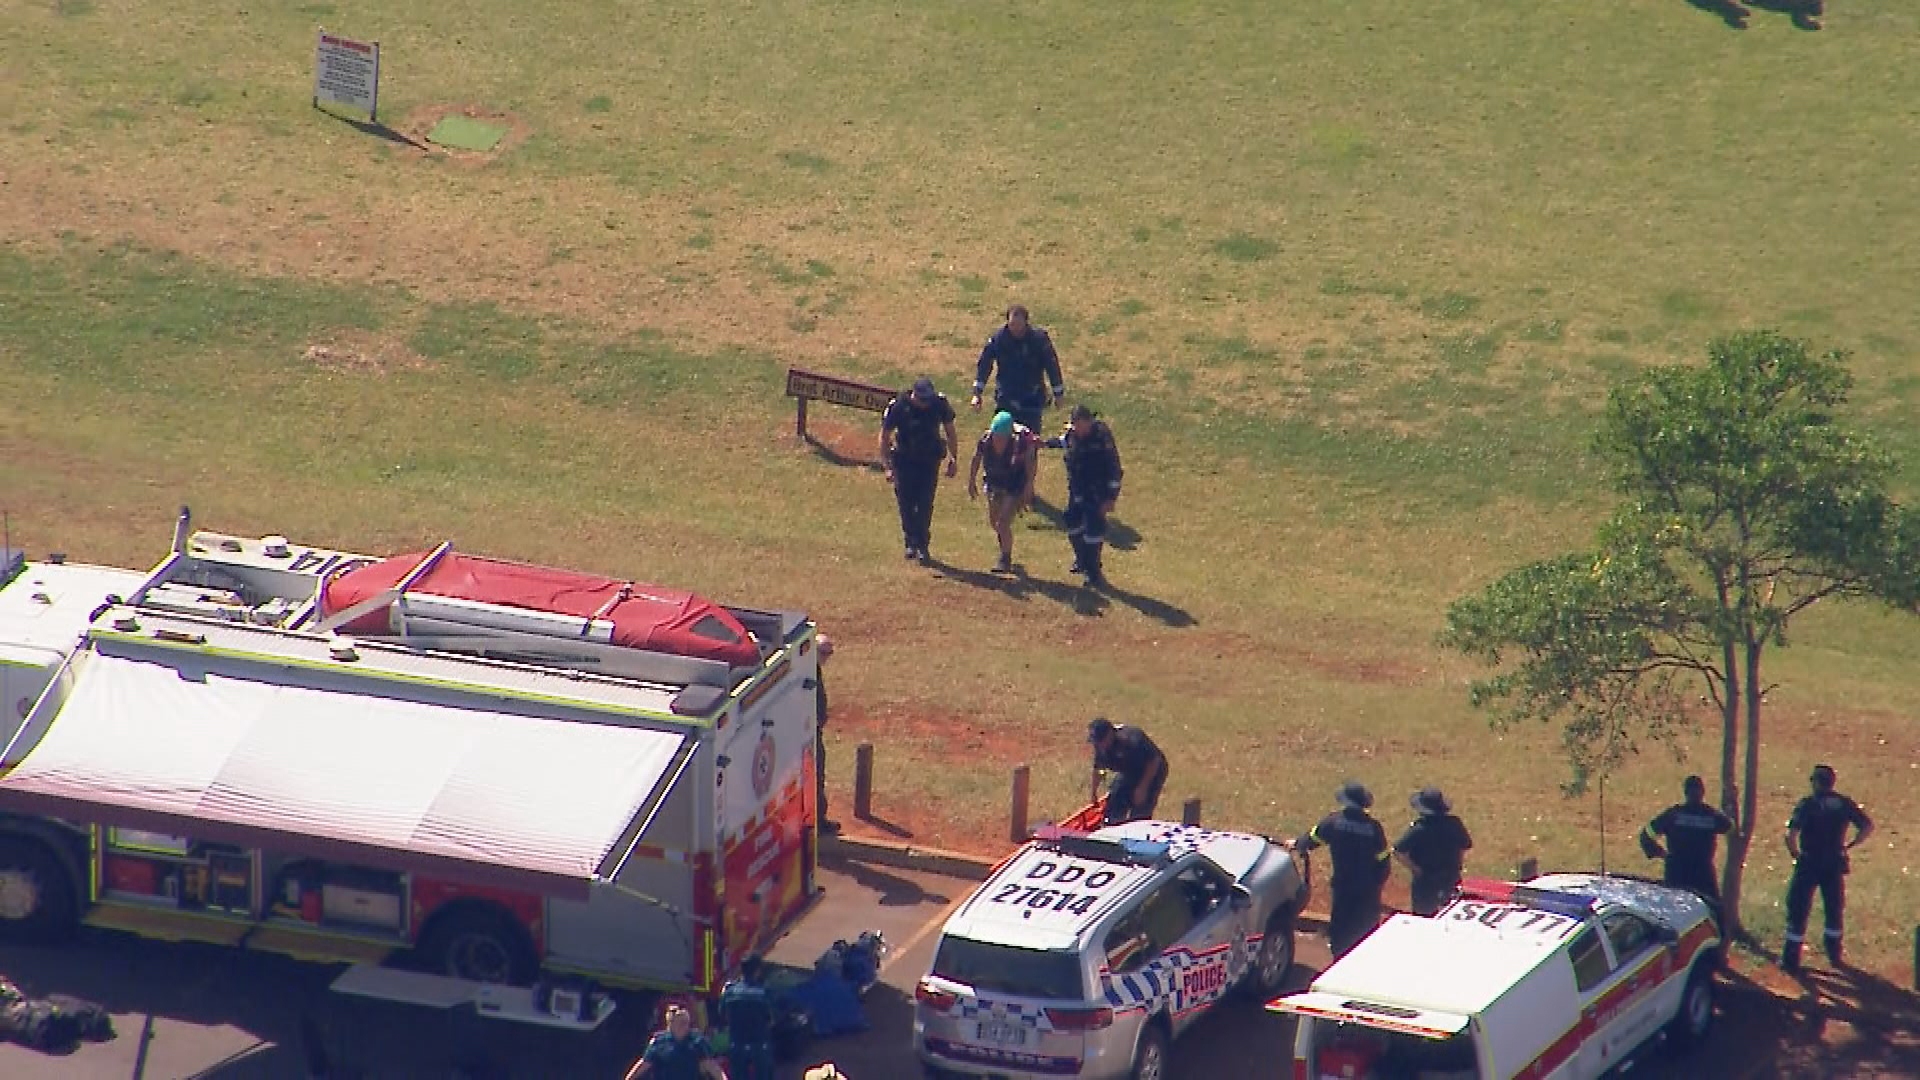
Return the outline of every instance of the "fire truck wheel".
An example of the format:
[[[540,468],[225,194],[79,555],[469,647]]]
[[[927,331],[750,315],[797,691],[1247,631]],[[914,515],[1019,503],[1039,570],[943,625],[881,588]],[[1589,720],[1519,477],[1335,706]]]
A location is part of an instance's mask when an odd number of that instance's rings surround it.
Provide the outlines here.
[[[61,859],[40,840],[21,836],[0,836],[0,939],[12,943],[48,944],[72,936],[79,917],[76,886]]]
[[[530,985],[538,975],[538,959],[527,931],[505,911],[487,903],[462,903],[444,909],[432,917],[422,938],[420,952],[429,971],[475,982]]]

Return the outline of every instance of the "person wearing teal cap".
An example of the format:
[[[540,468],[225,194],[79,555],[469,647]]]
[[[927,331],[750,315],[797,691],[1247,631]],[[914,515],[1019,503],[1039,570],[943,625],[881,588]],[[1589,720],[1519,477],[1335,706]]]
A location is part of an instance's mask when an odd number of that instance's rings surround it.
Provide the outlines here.
[[[1000,554],[995,570],[1004,573],[1013,571],[1013,521],[1018,514],[1031,506],[1037,462],[1038,440],[1032,431],[1017,422],[1010,412],[1003,410],[995,414],[986,432],[978,440],[969,468],[969,498],[977,500],[983,470],[988,496],[988,519],[998,541]]]

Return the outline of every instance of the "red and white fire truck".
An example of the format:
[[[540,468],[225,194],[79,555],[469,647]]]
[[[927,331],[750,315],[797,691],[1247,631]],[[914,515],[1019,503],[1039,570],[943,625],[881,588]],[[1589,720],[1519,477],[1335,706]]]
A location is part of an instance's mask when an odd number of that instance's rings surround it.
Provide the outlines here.
[[[581,976],[605,985],[709,995],[747,953],[765,947],[807,906],[815,889],[815,753],[821,659],[814,625],[805,614],[721,606],[684,591],[461,554],[450,547],[381,558],[263,538],[193,532],[184,511],[169,555],[147,575],[15,562],[0,578],[0,642],[30,636],[37,646],[7,654],[9,708],[0,725],[0,935],[55,939],[81,923],[365,965],[404,952],[435,973],[481,983],[529,984],[539,976]]]

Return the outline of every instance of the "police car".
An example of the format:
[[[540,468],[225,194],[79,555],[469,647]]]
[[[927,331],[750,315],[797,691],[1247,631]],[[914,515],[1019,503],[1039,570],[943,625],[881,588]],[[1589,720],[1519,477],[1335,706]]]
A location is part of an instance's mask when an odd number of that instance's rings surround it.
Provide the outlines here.
[[[1237,989],[1260,1001],[1280,991],[1294,962],[1294,919],[1308,899],[1309,877],[1291,853],[1265,837],[1142,820],[1085,833],[1046,831],[1018,851],[948,919],[930,970],[917,986],[913,1044],[929,1078],[1165,1080],[1169,1043],[1196,1019]]]
[[[1278,999],[1269,1008],[1298,1016],[1292,1076],[1299,1080],[1586,1080],[1621,1074],[1653,1048],[1691,1049],[1706,1039],[1714,1020],[1714,975],[1719,959],[1717,926],[1704,900],[1689,891],[1640,879],[1582,874],[1555,874],[1521,884],[1469,881],[1455,901],[1431,918],[1395,915],[1318,977],[1307,991]]]

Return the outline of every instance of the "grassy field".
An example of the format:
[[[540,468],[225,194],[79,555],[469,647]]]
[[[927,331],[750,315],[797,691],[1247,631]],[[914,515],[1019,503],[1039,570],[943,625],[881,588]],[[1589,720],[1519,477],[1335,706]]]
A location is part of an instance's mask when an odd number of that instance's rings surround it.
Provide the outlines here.
[[[1446,785],[1479,835],[1476,871],[1596,861],[1598,801],[1566,801],[1554,732],[1492,734],[1464,703],[1469,667],[1431,646],[1446,602],[1515,563],[1579,542],[1606,506],[1582,447],[1609,379],[1638,365],[1696,356],[1712,334],[1763,322],[1856,352],[1859,417],[1920,471],[1920,249],[1907,240],[1920,209],[1909,117],[1920,96],[1920,10],[1838,0],[1816,33],[1761,10],[1741,32],[1684,0],[1567,4],[1363,0],[1284,13],[1251,2],[607,3],[317,4],[202,10],[139,0],[20,0],[0,7],[0,493],[18,543],[100,561],[153,562],[183,501],[209,526],[380,550],[432,542],[692,586],[724,600],[807,607],[837,639],[835,745],[881,744],[881,814],[932,840],[962,847],[998,833],[1008,767],[1031,761],[1043,810],[1068,808],[1084,785],[1083,720],[1097,711],[1148,726],[1173,754],[1172,796],[1203,796],[1210,820],[1289,832],[1322,813],[1347,775],[1373,784],[1391,826],[1413,786]],[[1110,598],[1072,589],[1056,531],[1022,531],[1026,583],[995,582],[984,513],[949,484],[938,514],[935,571],[901,565],[889,496],[876,471],[794,441],[779,373],[791,363],[896,383],[928,371],[959,397],[979,342],[1016,298],[1057,335],[1072,389],[1112,418],[1129,466]],[[1920,624],[1871,609],[1816,611],[1776,662],[1764,814],[1782,821],[1812,759],[1831,760],[1884,826],[1852,878],[1856,954],[1885,972],[1900,967],[1920,894],[1911,821],[1920,815]],[[308,107],[315,24],[383,43],[383,136]],[[1709,756],[1649,752],[1608,788],[1608,861],[1641,869],[1630,835]],[[510,149],[491,159],[423,152],[416,137],[435,116],[466,105],[512,117]],[[1770,838],[1755,848],[1748,919],[1777,936],[1784,855]],[[817,409],[829,450],[866,455],[872,418]],[[1060,501],[1060,467],[1048,464],[1041,494]]]

